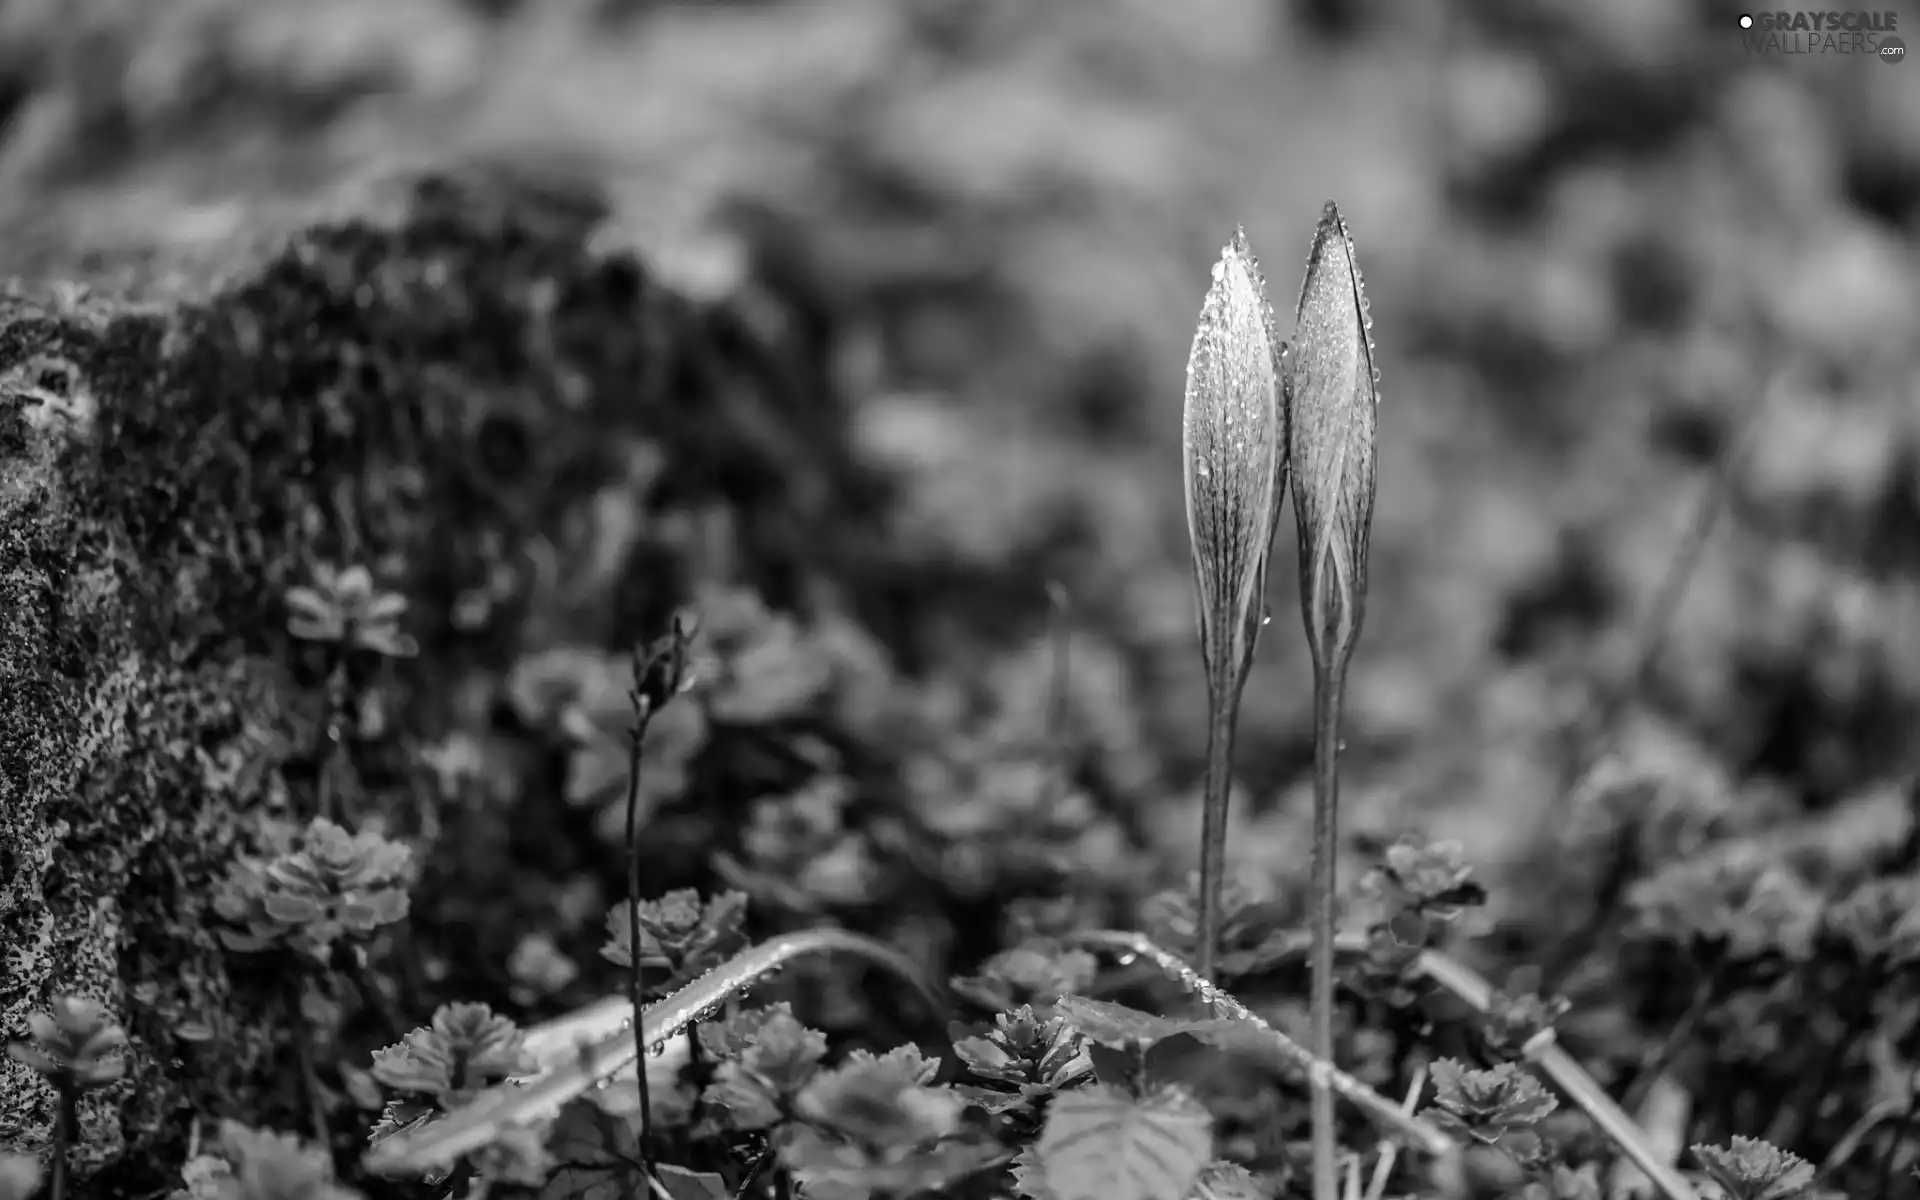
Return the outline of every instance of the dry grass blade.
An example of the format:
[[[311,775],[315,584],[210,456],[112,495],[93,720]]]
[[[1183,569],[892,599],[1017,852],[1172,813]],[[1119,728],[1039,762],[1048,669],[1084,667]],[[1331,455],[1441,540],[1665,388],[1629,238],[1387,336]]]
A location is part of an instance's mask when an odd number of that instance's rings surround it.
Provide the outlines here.
[[[1302,613],[1314,665],[1314,829],[1312,851],[1313,935],[1311,1002],[1313,1051],[1329,1059],[1333,1049],[1333,955],[1340,723],[1347,666],[1362,627],[1367,587],[1367,565],[1374,497],[1378,394],[1368,307],[1349,232],[1335,205],[1328,203],[1316,231],[1298,305],[1294,341],[1285,363],[1285,381],[1292,422],[1289,455],[1294,471],[1292,490],[1298,531]],[[1317,1200],[1333,1200],[1336,1189],[1336,1138],[1331,1095],[1317,1088],[1313,1100],[1313,1162]]]
[[[1202,837],[1200,943],[1200,972],[1210,978],[1217,932],[1233,742],[1239,704],[1261,626],[1268,555],[1287,480],[1287,417],[1277,366],[1281,354],[1263,278],[1242,230],[1237,230],[1214,267],[1190,353],[1183,411],[1183,481],[1198,603],[1199,639],[1209,698],[1208,754]]]
[[[533,1079],[494,1086],[443,1117],[386,1138],[369,1149],[364,1162],[375,1174],[402,1174],[439,1168],[484,1146],[506,1130],[547,1120],[572,1100],[639,1060],[641,1045],[660,1046],[731,997],[742,992],[796,958],[819,953],[847,953],[868,959],[909,983],[937,1010],[942,999],[911,960],[883,943],[842,929],[819,928],[778,937],[746,951],[643,1010],[640,1037],[635,1038],[630,1022],[603,1040],[579,1044],[575,1055],[560,1057],[551,1070]],[[611,1001],[602,1000],[575,1017],[561,1019],[575,1032],[599,1031],[612,1012]],[[543,1051],[552,1049],[552,1035],[541,1037]]]
[[[1632,1119],[1624,1112],[1572,1056],[1548,1037],[1540,1041],[1528,1057],[1641,1171],[1659,1189],[1665,1200],[1697,1200],[1693,1189],[1658,1152]],[[1415,968],[1480,1013],[1489,1012],[1496,991],[1484,978],[1449,956],[1433,950],[1422,951]],[[1364,944],[1356,940],[1350,948],[1360,951]]]
[[[1449,1136],[1428,1122],[1404,1112],[1402,1108],[1279,1031],[1229,993],[1214,986],[1180,958],[1137,932],[1100,929],[1069,935],[1063,940],[1073,944],[1146,960],[1204,1000],[1221,1017],[1250,1024],[1265,1033],[1268,1047],[1306,1076],[1310,1083],[1346,1098],[1384,1130],[1405,1144],[1445,1160],[1457,1155],[1459,1147]]]

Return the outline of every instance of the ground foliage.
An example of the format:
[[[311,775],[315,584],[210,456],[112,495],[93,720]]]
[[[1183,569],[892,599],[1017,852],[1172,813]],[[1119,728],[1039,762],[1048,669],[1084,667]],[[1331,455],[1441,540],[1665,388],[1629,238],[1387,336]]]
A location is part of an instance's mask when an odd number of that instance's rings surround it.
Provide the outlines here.
[[[647,892],[743,896],[744,938],[833,921],[899,945],[976,1006],[956,1038],[877,979],[801,964],[759,994],[823,1035],[825,1066],[919,1042],[990,1082],[910,1110],[926,1128],[833,1142],[801,1156],[823,1173],[879,1169],[868,1152],[993,1114],[1031,1139],[1068,1060],[1038,1007],[1093,988],[1147,1005],[1147,983],[1025,942],[1092,925],[1140,926],[1186,951],[1203,705],[1178,510],[1172,407],[1202,268],[1231,219],[1245,219],[1273,269],[1313,205],[1339,195],[1367,255],[1385,375],[1369,640],[1354,663],[1349,929],[1374,934],[1351,964],[1344,1060],[1390,1094],[1431,1054],[1439,1109],[1515,1163],[1557,1146],[1525,1185],[1583,1197],[1603,1147],[1506,1064],[1547,1024],[1604,1084],[1638,1102],[1661,1074],[1690,1097],[1688,1166],[1754,1196],[1847,1149],[1827,1183],[1855,1196],[1900,1196],[1914,1158],[1916,802],[1911,732],[1920,721],[1920,405],[1912,382],[1920,147],[1907,70],[1781,69],[1712,36],[1717,6],[1454,6],[1449,57],[1377,6],[1222,3],[1179,31],[1135,5],[906,5],[743,6],[730,25],[668,5],[587,5],[559,20],[497,6],[342,6],[324,60],[292,7],[196,5],[137,20],[115,6],[9,5],[4,22],[11,264],[99,282],[99,295],[31,288],[0,310],[0,919],[8,1038],[59,995],[98,997],[127,1027],[126,1073],[81,1098],[85,1174],[104,1195],[177,1187],[196,1121],[236,1168],[269,1151],[244,1125],[307,1132],[289,1010],[306,1010],[340,1164],[388,1106],[440,1093],[373,1055],[460,1002],[525,1025],[618,987],[620,857],[631,647],[686,605],[701,616],[699,688],[658,714],[642,778]],[[1243,873],[1221,965],[1286,1025],[1304,988],[1306,660],[1271,636],[1249,693],[1233,845]],[[1185,1135],[1193,1095],[1213,1114],[1218,1155],[1280,1178],[1305,1121],[1296,1090],[1236,1066],[1169,1098],[1108,1074],[1074,1111]],[[431,176],[380,217],[317,224],[277,183],[288,150],[356,181],[375,157],[428,158],[409,113],[491,165]],[[354,567],[404,604],[411,655],[296,636],[297,594]],[[1404,980],[1408,947],[1444,940],[1508,991],[1484,1023]],[[12,1060],[0,1066],[0,1139],[42,1149],[57,1097]],[[1683,554],[1686,515],[1767,398],[1705,549]],[[654,217],[660,174],[683,174],[727,236]],[[605,187],[580,186],[526,144],[588,111],[573,148]],[[1676,553],[1699,563],[1656,656],[1645,636]],[[133,268],[73,251],[136,226],[163,251]],[[173,279],[171,251],[207,218],[233,248]],[[1049,580],[1074,600],[1057,731]],[[757,1111],[727,1070],[742,1048],[713,1052],[715,1112]],[[1434,89],[1440,129],[1409,134],[1401,77]],[[1611,715],[1611,756],[1570,789],[1598,711]],[[619,1182],[628,1151],[595,1124],[588,1167]],[[885,1084],[794,1072],[792,1099]],[[210,217],[221,177],[260,214]],[[276,947],[316,965],[291,998]],[[192,132],[223,123],[249,151],[214,150]],[[660,911],[659,968],[687,928]],[[1275,135],[1280,111],[1344,114]],[[692,248],[732,250],[720,286]]]

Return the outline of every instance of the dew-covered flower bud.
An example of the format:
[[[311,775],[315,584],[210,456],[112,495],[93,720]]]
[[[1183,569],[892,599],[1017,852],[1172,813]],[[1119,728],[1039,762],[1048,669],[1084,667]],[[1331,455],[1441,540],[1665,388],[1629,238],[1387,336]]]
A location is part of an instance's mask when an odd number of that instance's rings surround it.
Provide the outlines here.
[[[1361,630],[1367,587],[1367,565],[1375,486],[1377,383],[1368,306],[1350,235],[1334,203],[1328,202],[1317,228],[1297,310],[1295,336],[1284,366],[1292,420],[1290,451],[1294,507],[1299,535],[1302,610],[1314,662],[1321,671],[1342,671]]]
[[[1188,362],[1183,421],[1183,460],[1187,518],[1198,594],[1201,653],[1215,703],[1236,699],[1249,669],[1263,615],[1262,598],[1271,539],[1287,483],[1287,416],[1277,366],[1282,352],[1260,269],[1240,228],[1213,269]]]

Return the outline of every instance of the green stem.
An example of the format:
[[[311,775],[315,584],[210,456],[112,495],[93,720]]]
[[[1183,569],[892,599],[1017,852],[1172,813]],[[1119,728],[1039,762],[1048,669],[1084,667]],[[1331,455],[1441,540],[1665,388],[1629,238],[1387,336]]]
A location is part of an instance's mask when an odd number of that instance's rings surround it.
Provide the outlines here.
[[[317,787],[317,816],[330,821],[338,820],[335,777],[341,766],[341,759],[346,753],[343,726],[348,705],[348,684],[344,651],[336,647],[331,654],[331,662],[324,687],[326,695],[323,735],[325,744],[321,757]]]
[[[1338,776],[1341,710],[1344,688],[1344,668],[1316,670],[1314,693],[1314,809],[1311,872],[1312,902],[1312,937],[1310,995],[1311,1035],[1309,1048],[1320,1060],[1334,1062],[1334,974]],[[1322,1082],[1316,1082],[1311,1091],[1313,1185],[1317,1200],[1337,1200],[1337,1139],[1332,1091]]]
[[[651,716],[651,705],[644,698],[638,703],[629,756],[629,776],[625,816],[625,827],[629,930],[628,939],[630,966],[628,977],[628,998],[632,1010],[633,1030],[638,1052],[635,1071],[640,1108],[639,1132],[637,1138],[638,1156],[644,1170],[647,1164],[647,1143],[650,1132],[651,1109],[648,1070],[649,1047],[644,1044],[641,931],[639,913],[640,866],[638,850],[638,807],[643,744]]]
[[[303,971],[295,970],[288,973],[286,987],[286,999],[292,1024],[299,1072],[309,1117],[311,1135],[316,1145],[331,1152],[331,1138],[328,1126],[324,1097],[319,1080],[312,1042],[312,1031],[307,1021],[303,1004]]]
[[[55,1123],[49,1194],[50,1200],[64,1200],[69,1172],[69,1149],[77,1137],[79,1089],[69,1083],[59,1086],[59,1097]]]
[[[774,1146],[770,1135],[765,1144],[749,1165],[733,1194],[735,1200],[743,1200],[754,1186],[774,1158]]]
[[[1621,1108],[1630,1113],[1637,1113],[1658,1080],[1692,1036],[1720,992],[1721,971],[1714,970],[1700,980],[1688,1006],[1660,1042],[1647,1052],[1638,1066],[1632,1083],[1621,1099]]]
[[[1216,951],[1219,938],[1221,895],[1224,877],[1224,856],[1238,701],[1237,692],[1211,698],[1204,788],[1197,959],[1196,967],[1202,978],[1213,983]]]
[[[704,1052],[699,1036],[699,1021],[689,1021],[685,1034],[688,1044],[688,1074],[684,1077],[693,1080],[695,1089],[689,1109],[687,1125],[690,1129],[697,1125],[704,1111],[704,1091],[708,1081]]]

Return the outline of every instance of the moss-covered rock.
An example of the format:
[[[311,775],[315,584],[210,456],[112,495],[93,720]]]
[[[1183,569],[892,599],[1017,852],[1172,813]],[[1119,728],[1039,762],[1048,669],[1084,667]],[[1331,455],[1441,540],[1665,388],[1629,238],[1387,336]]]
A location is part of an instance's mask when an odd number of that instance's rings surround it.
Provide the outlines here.
[[[287,1114],[290,1055],[276,990],[221,948],[210,909],[214,883],[251,836],[249,813],[281,802],[308,809],[321,743],[324,660],[286,635],[282,594],[318,561],[363,563],[410,601],[409,626],[423,652],[399,668],[349,661],[356,681],[378,680],[396,732],[352,743],[362,811],[392,820],[419,787],[416,749],[458,723],[471,676],[500,670],[526,648],[555,641],[612,647],[657,628],[700,571],[709,522],[724,523],[733,576],[780,604],[848,563],[871,532],[884,489],[852,459],[819,328],[777,298],[753,323],[730,305],[697,305],[662,289],[634,259],[588,248],[602,209],[591,195],[498,176],[437,176],[419,183],[402,220],[316,227],[199,300],[136,309],[97,299],[0,307],[0,939],[9,950],[0,991],[0,1026],[13,1033],[56,992],[97,996],[125,1021],[133,1042],[127,1080],[93,1098],[86,1118],[89,1173],[99,1190],[126,1195],[169,1183],[194,1114],[264,1121]],[[11,1061],[0,1063],[0,1150],[45,1146],[53,1094]]]

